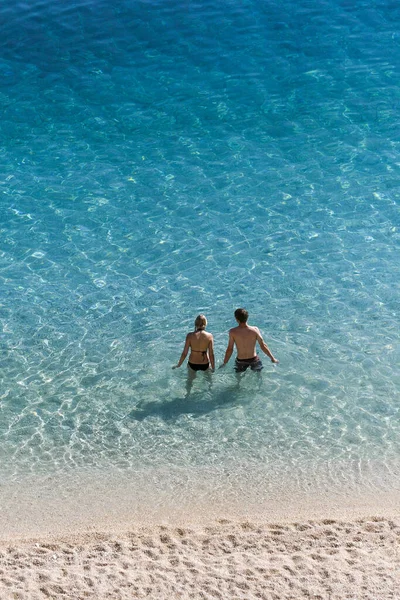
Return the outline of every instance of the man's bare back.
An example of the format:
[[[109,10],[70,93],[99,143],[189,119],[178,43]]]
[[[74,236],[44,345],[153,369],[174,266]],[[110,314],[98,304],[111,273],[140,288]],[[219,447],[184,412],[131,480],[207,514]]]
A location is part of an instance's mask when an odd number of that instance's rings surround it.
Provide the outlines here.
[[[263,368],[260,360],[257,355],[256,348],[257,342],[264,353],[270,358],[273,363],[279,362],[273,355],[264,341],[258,328],[254,326],[247,325],[248,312],[244,309],[237,309],[235,312],[235,317],[238,323],[238,327],[232,328],[229,332],[229,340],[227,349],[225,355],[224,361],[221,367],[225,366],[229,360],[233,352],[235,345],[237,350],[237,357],[235,363],[235,370],[238,372],[244,372],[249,366],[252,370],[259,371]]]
[[[260,340],[262,344],[261,334],[257,327],[249,326],[247,324],[243,324],[231,329],[229,332],[229,337],[231,338],[237,349],[237,359],[244,359],[253,358],[256,354],[256,342]]]

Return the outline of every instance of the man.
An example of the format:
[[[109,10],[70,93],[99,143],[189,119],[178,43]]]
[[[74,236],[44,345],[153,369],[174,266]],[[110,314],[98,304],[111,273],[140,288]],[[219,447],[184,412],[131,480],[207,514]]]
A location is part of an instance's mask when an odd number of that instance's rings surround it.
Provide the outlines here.
[[[270,359],[274,364],[279,362],[273,355],[264,341],[258,328],[247,324],[248,316],[248,311],[243,308],[240,308],[235,311],[234,315],[237,322],[238,326],[229,330],[229,340],[223,363],[220,368],[224,367],[229,361],[234,349],[235,344],[237,351],[237,355],[235,363],[235,370],[237,374],[246,371],[249,366],[252,371],[261,371],[263,367],[262,363],[256,352],[256,343],[258,342],[261,349]]]

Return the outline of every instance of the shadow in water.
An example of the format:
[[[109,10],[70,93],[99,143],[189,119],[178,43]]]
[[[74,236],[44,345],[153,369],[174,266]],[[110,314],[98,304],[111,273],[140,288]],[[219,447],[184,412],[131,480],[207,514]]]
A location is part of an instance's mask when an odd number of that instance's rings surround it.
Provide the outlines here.
[[[138,403],[133,410],[124,418],[142,421],[148,417],[155,416],[159,417],[166,421],[170,421],[175,420],[182,415],[189,414],[195,417],[199,417],[212,412],[218,409],[226,409],[243,403],[244,397],[239,388],[237,386],[218,392],[213,391],[207,394],[195,393],[186,398],[182,397],[164,401],[154,401]]]

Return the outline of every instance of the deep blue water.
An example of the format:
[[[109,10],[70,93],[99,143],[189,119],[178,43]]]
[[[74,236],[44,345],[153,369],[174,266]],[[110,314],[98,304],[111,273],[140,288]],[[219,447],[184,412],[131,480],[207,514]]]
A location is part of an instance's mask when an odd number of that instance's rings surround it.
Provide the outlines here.
[[[94,468],[142,469],[172,465],[191,468],[237,462],[278,474],[313,473],[325,463],[345,481],[349,466],[375,464],[388,469],[398,462],[400,442],[399,402],[400,162],[400,7],[391,1],[207,1],[3,1],[0,10],[0,293],[0,445],[2,478]],[[281,363],[274,368],[265,356],[262,381],[248,373],[237,388],[232,366],[214,375],[211,388],[205,377],[197,377],[191,396],[185,400],[186,370],[172,371],[197,313],[205,312],[216,341],[217,361],[221,363],[235,307],[245,306]]]

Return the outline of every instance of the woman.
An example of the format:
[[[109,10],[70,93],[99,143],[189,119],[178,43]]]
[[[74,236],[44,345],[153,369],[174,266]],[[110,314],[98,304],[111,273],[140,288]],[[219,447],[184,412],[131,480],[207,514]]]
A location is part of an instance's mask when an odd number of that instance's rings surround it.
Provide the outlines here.
[[[184,349],[177,365],[173,366],[173,369],[178,368],[182,365],[190,349],[190,353],[188,363],[189,374],[188,387],[188,392],[190,391],[191,385],[197,371],[207,371],[211,365],[211,370],[215,369],[214,346],[213,335],[205,331],[207,324],[207,320],[205,316],[201,314],[195,319],[195,331],[187,334]]]

